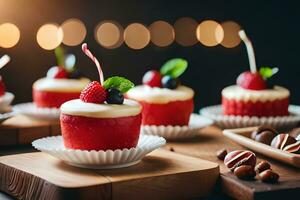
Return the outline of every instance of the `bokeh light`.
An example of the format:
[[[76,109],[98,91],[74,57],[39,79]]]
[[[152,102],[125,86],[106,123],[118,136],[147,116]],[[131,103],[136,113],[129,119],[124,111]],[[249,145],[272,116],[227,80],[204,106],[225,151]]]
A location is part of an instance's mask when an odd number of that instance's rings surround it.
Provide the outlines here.
[[[164,47],[169,45],[174,41],[175,35],[174,28],[168,23],[164,21],[158,20],[160,21],[153,22],[149,27],[151,38],[152,43],[160,47]]]
[[[196,30],[198,25],[197,21],[191,18],[184,17],[177,20],[174,25],[175,35],[175,41],[179,44],[183,46],[190,46],[195,45],[198,41],[196,35]]]
[[[37,41],[41,48],[48,50],[52,50],[56,48],[56,47],[60,45],[63,39],[63,33],[62,28],[54,24],[46,24],[42,26],[41,26],[38,31],[37,34]]]
[[[123,42],[123,28],[117,22],[111,21],[105,21],[98,24],[98,25],[95,30],[95,37],[98,43],[104,47],[107,48],[111,49],[119,47]]]
[[[11,23],[5,23],[0,25],[0,47],[5,48],[10,48],[16,45],[18,42],[20,38],[20,32],[17,26]]]
[[[215,46],[221,43],[224,37],[224,32],[221,25],[215,21],[211,20],[206,20],[199,24],[199,25],[197,28],[197,37],[198,39],[203,45],[208,46],[210,47]]]
[[[241,29],[240,25],[233,21],[225,21],[227,22],[223,22],[221,25],[224,31],[224,37],[221,43],[221,45],[227,48],[231,48],[235,47],[240,44],[241,40],[238,34],[239,30],[241,30]]]
[[[127,45],[131,48],[134,49],[141,49],[148,45],[148,44],[150,41],[150,33],[148,29],[142,24],[138,23],[131,23],[133,24],[128,25],[124,31],[124,40]]]
[[[63,40],[62,42],[66,45],[71,46],[75,46],[80,44],[85,39],[87,31],[86,32],[86,28],[83,22],[77,19],[67,19],[61,26],[61,27],[63,31]]]

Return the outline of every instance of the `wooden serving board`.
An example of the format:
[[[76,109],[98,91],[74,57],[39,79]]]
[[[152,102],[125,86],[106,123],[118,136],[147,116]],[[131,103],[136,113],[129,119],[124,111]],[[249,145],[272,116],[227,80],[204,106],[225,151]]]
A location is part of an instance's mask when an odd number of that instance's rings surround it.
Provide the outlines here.
[[[0,146],[30,144],[34,140],[43,137],[58,135],[61,133],[60,128],[59,121],[47,121],[37,120],[21,115],[17,115],[3,122],[0,126]]]
[[[220,166],[221,175],[220,186],[220,192],[237,199],[253,200],[254,199],[271,199],[273,200],[280,199],[284,196],[300,196],[300,173],[299,169],[288,165],[257,153],[259,163],[260,160],[267,160],[272,165],[272,169],[279,173],[280,179],[278,184],[266,184],[258,180],[254,181],[243,181],[235,177],[216,156],[217,151],[223,148],[227,149],[228,152],[233,150],[244,149],[245,148],[224,136],[219,128],[212,126],[201,130],[196,138],[185,140],[169,142],[167,144],[164,148],[183,154],[192,156],[218,163]]]
[[[291,153],[278,149],[274,148],[269,145],[264,144],[256,141],[250,138],[251,133],[256,130],[257,130],[257,127],[250,127],[248,128],[228,129],[223,131],[223,134],[227,137],[241,145],[261,154],[281,161],[296,167],[300,168],[300,155],[298,154]]]
[[[150,200],[154,199],[159,200],[190,199],[196,197],[203,197],[209,195],[212,191],[216,183],[219,176],[219,168],[218,164],[196,158],[190,157],[164,150],[156,150],[147,156],[138,164],[127,168],[107,170],[92,170],[73,167],[65,164],[61,161],[47,154],[39,152],[13,155],[0,157],[0,190],[5,192],[19,199],[28,199],[32,200],[39,199],[93,199],[102,200],[137,199]]]

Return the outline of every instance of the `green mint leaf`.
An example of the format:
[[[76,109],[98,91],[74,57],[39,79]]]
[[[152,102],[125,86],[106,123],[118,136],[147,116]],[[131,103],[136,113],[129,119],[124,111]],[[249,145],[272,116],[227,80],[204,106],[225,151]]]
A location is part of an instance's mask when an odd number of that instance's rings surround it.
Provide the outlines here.
[[[262,67],[261,67],[259,71],[259,73],[264,79],[268,79],[272,77],[272,76],[278,72],[278,68]]]
[[[55,48],[55,50],[54,50],[57,61],[58,66],[62,67],[66,66],[63,64],[65,64],[64,51],[62,47],[61,46],[57,46],[59,47]]]
[[[125,93],[130,89],[134,87],[134,84],[129,80],[123,77],[115,76],[113,77],[111,77],[104,81],[103,86],[106,89],[113,88],[118,89],[121,93]]]
[[[181,58],[175,58],[168,61],[161,67],[160,72],[163,76],[168,75],[174,78],[176,78],[180,76],[186,69],[188,65],[188,62],[185,60]]]

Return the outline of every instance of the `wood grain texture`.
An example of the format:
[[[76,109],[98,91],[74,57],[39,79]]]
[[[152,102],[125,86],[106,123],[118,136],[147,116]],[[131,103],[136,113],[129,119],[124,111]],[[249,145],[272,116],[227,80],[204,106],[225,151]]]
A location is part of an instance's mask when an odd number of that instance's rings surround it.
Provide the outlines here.
[[[164,148],[174,150],[175,152],[196,157],[215,162],[220,164],[221,178],[221,188],[225,194],[237,199],[261,199],[268,198],[277,199],[283,196],[277,194],[282,192],[282,194],[293,195],[300,195],[300,174],[299,169],[269,158],[257,153],[258,161],[262,160],[266,160],[271,163],[272,169],[280,174],[280,182],[277,184],[266,184],[259,181],[243,181],[236,178],[224,165],[216,156],[216,152],[221,149],[224,148],[230,151],[240,149],[246,149],[222,135],[222,131],[216,127],[212,126],[201,130],[201,131],[197,137],[193,139],[169,142]]]
[[[43,137],[54,135],[59,135],[60,133],[60,126],[58,121],[44,121],[32,119],[28,117],[22,115],[18,115],[16,116],[11,118],[3,122],[0,126],[0,146],[29,144],[34,140]]]
[[[19,199],[64,199],[68,198],[75,199],[108,199],[112,200],[127,199],[156,199],[160,200],[177,199],[189,199],[193,197],[201,197],[206,196],[211,193],[216,183],[219,176],[219,168],[217,164],[163,150],[157,150],[149,155],[138,164],[128,168],[109,170],[91,170],[78,168],[67,165],[53,157],[43,153],[31,153],[6,156],[0,157],[0,170],[1,182],[0,189],[5,192]]]

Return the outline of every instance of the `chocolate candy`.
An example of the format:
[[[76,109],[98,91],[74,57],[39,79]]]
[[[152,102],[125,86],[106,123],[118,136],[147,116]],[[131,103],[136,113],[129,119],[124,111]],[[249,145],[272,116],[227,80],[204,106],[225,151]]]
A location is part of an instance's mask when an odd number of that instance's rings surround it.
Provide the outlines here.
[[[296,139],[292,137],[288,134],[285,134],[283,133],[278,135],[272,140],[271,145],[273,147],[279,149],[284,150],[284,148],[292,144],[296,143]]]
[[[256,173],[253,168],[253,166],[247,165],[242,165],[240,166],[235,168],[234,171],[234,175],[236,175],[239,179],[250,180],[254,178],[256,174]]]
[[[218,159],[223,160],[224,160],[224,159],[227,154],[227,150],[226,149],[222,149],[218,151],[217,150],[217,155]]]
[[[224,160],[224,164],[232,171],[234,171],[235,168],[242,165],[249,165],[253,167],[254,168],[256,164],[256,156],[253,152],[245,150],[235,150],[237,151],[233,151],[227,154]]]
[[[270,145],[273,139],[278,133],[276,130],[268,126],[262,126],[257,129],[257,130],[252,132],[251,137],[253,139],[256,141],[269,145]]]
[[[260,173],[266,170],[271,168],[270,164],[266,161],[262,161],[258,163],[255,167],[255,172],[256,170],[259,174]]]
[[[291,153],[300,154],[300,141],[298,141],[292,144],[288,145],[286,147],[285,146],[283,150]]]
[[[278,181],[279,177],[279,175],[271,170],[272,169],[267,169],[269,170],[266,170],[260,173],[259,176],[260,180],[264,182],[270,183],[274,183]]]

